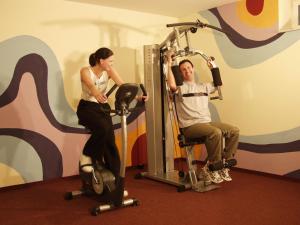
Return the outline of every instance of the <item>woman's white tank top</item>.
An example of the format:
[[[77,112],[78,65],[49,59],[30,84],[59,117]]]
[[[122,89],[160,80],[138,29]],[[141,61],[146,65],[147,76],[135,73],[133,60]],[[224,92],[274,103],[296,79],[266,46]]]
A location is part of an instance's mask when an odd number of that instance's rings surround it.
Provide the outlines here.
[[[107,72],[105,71],[103,71],[99,79],[92,70],[91,67],[88,67],[89,73],[90,73],[90,77],[92,81],[100,92],[105,93],[105,92],[107,88],[109,78]],[[81,81],[82,91],[81,98],[84,100],[94,102],[98,102],[95,97],[91,95],[91,92],[87,86],[82,82]]]

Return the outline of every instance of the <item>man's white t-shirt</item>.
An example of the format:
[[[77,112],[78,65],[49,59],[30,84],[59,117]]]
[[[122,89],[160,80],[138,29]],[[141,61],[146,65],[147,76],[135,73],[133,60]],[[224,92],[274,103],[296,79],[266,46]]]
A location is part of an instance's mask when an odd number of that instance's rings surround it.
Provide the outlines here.
[[[209,94],[213,93],[216,89],[212,83],[202,83],[188,82],[184,81],[182,86],[179,87],[182,94],[195,93],[206,93],[208,96],[200,96],[182,97],[182,101],[178,95],[176,95],[176,106],[179,123],[179,128],[184,128],[192,125],[196,123],[206,123],[211,122],[211,117],[208,105],[209,98]]]

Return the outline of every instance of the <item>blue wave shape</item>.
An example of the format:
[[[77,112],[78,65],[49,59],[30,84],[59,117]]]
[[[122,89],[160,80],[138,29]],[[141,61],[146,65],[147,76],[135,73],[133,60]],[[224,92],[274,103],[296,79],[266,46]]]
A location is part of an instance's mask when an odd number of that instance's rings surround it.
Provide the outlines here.
[[[61,177],[63,172],[63,165],[61,153],[57,147],[54,143],[44,136],[36,132],[24,129],[10,128],[2,128],[0,131],[0,135],[7,135],[19,138],[25,141],[31,145],[35,150],[40,158],[42,163],[43,173],[43,180],[51,179],[52,178]],[[18,171],[21,173],[22,175],[22,171]],[[9,151],[9,149],[6,150]]]
[[[234,68],[242,68],[249,67],[253,65],[259,64],[278,54],[299,40],[300,36],[300,30],[291,32],[280,33],[276,36],[270,39],[266,42],[260,42],[259,46],[254,44],[252,48],[242,48],[236,45],[233,41],[233,39],[231,39],[224,34],[219,32],[214,31],[214,36],[219,49],[223,57],[227,64]],[[218,27],[222,26],[221,25],[221,17],[216,17],[213,12],[215,12],[214,10],[210,11],[209,10],[198,13],[210,22],[208,23]],[[245,39],[246,42],[252,43],[253,40]],[[232,28],[226,32],[232,32],[233,28]],[[238,34],[235,30],[234,33]],[[230,24],[227,25],[230,26]],[[227,50],[230,49],[230,51]]]

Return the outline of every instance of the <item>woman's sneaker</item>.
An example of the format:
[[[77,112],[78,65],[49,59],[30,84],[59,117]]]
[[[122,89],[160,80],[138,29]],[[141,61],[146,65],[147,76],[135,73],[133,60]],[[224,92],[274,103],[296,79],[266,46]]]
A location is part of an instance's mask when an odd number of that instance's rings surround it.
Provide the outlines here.
[[[232,179],[230,175],[229,174],[229,169],[227,168],[223,168],[222,170],[218,171],[221,178],[226,181],[232,181]]]
[[[83,154],[80,157],[80,166],[82,170],[83,171],[87,173],[91,173],[93,170],[92,161],[91,157],[87,156]]]

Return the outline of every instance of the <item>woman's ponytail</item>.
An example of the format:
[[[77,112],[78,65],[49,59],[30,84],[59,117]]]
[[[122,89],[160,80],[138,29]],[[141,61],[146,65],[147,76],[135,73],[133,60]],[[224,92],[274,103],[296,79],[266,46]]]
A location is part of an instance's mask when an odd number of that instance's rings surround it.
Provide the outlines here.
[[[92,53],[89,58],[89,62],[90,66],[95,66],[96,64],[96,60],[95,53]]]
[[[100,59],[106,59],[113,55],[112,49],[111,51],[109,48],[102,47],[104,48],[99,48],[96,52],[91,54],[89,58],[89,62],[90,66],[94,66],[98,63]]]

